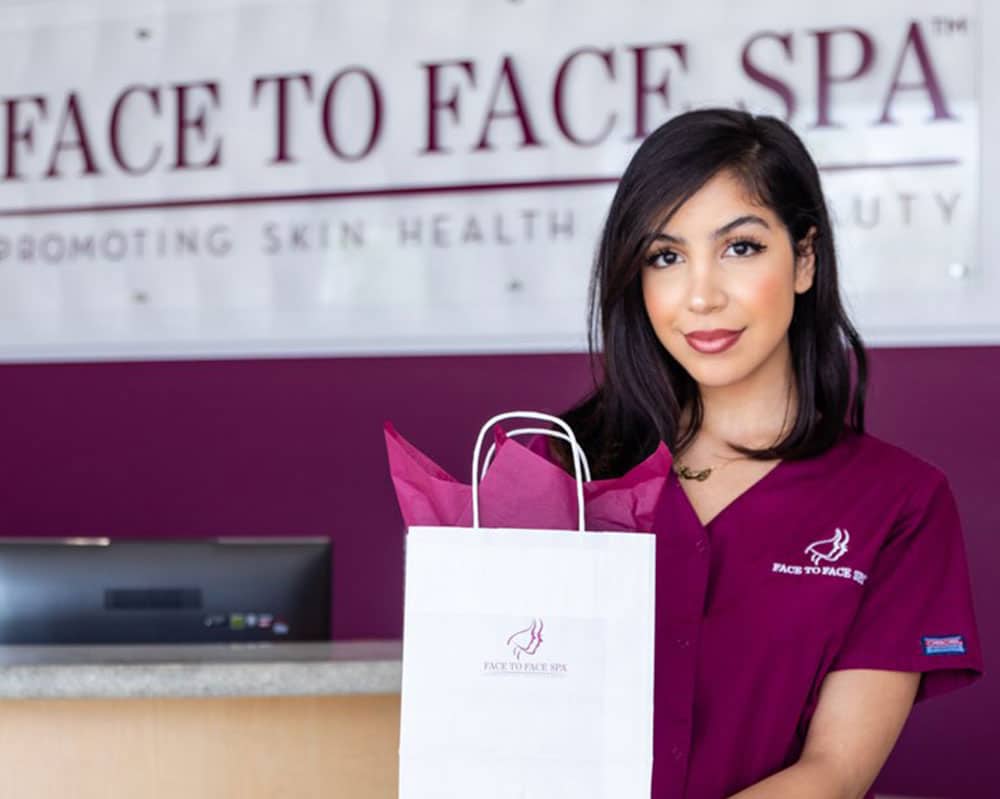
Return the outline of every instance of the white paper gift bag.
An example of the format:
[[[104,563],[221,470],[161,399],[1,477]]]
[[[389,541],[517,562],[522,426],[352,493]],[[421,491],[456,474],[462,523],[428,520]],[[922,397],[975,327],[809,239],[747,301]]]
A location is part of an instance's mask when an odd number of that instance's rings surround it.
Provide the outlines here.
[[[399,792],[400,799],[646,799],[650,796],[652,749],[655,538],[649,533],[585,531],[582,480],[586,462],[570,428],[558,418],[528,411],[495,416],[482,429],[475,445],[472,474],[473,527],[411,527],[407,534]],[[570,442],[574,453],[578,510],[578,530],[487,529],[479,527],[478,466],[484,435],[496,422],[513,417],[544,419],[562,428],[563,434],[544,430]]]

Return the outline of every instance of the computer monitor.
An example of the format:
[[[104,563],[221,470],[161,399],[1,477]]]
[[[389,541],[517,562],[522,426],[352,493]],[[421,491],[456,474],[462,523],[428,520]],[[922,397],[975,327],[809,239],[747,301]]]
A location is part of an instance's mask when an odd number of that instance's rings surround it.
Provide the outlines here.
[[[147,539],[0,539],[0,644],[27,644],[171,643],[330,640],[330,620],[332,555],[330,538],[236,538],[155,540]]]

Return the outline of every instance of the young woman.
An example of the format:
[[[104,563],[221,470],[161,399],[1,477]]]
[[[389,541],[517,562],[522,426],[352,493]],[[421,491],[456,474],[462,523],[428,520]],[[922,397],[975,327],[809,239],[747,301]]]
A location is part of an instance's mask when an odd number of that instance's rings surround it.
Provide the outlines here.
[[[591,340],[603,343],[601,381],[592,395],[563,416],[580,438],[597,478],[619,475],[649,455],[661,439],[674,454],[674,467],[658,509],[653,797],[660,799],[863,797],[868,793],[916,701],[968,684],[982,669],[958,513],[948,482],[940,469],[864,432],[866,354],[840,298],[833,234],[816,167],[792,129],[773,118],[714,108],[681,114],[643,142],[621,179],[603,232],[592,281]],[[566,465],[566,452],[552,444],[552,454]]]

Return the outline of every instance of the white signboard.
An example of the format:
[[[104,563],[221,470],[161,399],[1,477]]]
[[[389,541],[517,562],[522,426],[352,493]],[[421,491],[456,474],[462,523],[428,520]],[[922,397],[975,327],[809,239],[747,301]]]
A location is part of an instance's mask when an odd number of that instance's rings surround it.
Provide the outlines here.
[[[688,4],[641,0],[581,5],[569,0],[501,3],[284,0],[171,0],[0,4],[0,359],[583,350],[586,292],[593,251],[615,182],[641,139],[663,121],[688,108],[732,104],[788,119],[816,155],[838,226],[844,283],[863,335],[872,343],[1000,342],[998,252],[980,251],[980,124],[1000,133],[996,108],[981,118],[979,83],[990,58],[979,46],[1000,23],[972,0],[805,4],[784,0]],[[990,159],[984,189],[1000,188]]]

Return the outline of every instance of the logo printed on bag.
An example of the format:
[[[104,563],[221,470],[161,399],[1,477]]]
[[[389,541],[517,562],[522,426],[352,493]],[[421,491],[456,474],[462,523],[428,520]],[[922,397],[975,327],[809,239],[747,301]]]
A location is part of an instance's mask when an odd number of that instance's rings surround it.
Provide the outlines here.
[[[848,567],[827,565],[835,563],[847,554],[850,537],[848,530],[837,527],[833,535],[810,543],[804,550],[804,554],[808,556],[813,565],[802,565],[773,562],[772,573],[778,573],[799,576],[830,576],[850,580],[863,586],[868,576],[862,571]]]
[[[566,677],[568,673],[567,663],[540,661],[526,658],[523,662],[522,655],[530,657],[535,655],[543,642],[542,632],[545,625],[541,617],[534,617],[527,626],[501,640],[505,640],[505,645],[513,655],[513,660],[496,660],[488,659],[483,661],[482,673],[489,675],[528,675]]]
[[[511,647],[515,658],[520,660],[521,654],[534,655],[537,651],[542,642],[542,630],[544,625],[542,619],[534,618],[528,628],[516,632],[507,639],[507,645]]]

